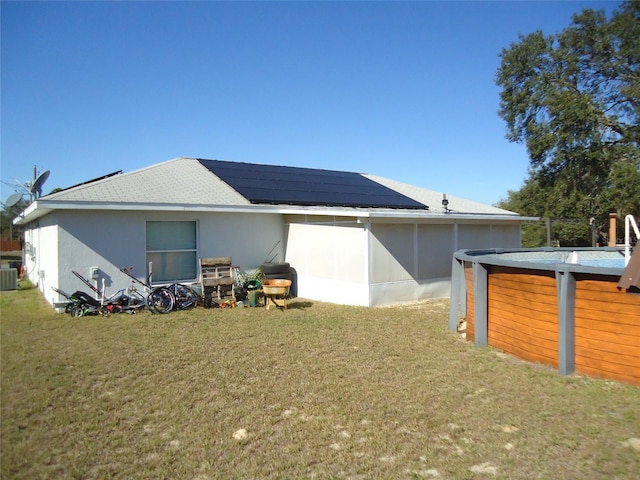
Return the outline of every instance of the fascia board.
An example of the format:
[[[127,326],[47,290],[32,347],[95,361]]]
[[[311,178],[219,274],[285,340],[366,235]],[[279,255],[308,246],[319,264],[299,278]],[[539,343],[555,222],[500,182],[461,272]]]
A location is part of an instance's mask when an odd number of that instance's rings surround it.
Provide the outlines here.
[[[541,217],[524,217],[516,214],[512,215],[492,214],[470,214],[420,213],[407,212],[400,214],[372,212],[370,215],[360,215],[363,222],[372,223],[387,223],[400,221],[417,222],[423,221],[431,223],[482,223],[493,222],[522,223],[538,221]]]
[[[326,215],[354,217],[364,213],[360,210],[356,209],[302,208],[298,206],[280,205],[221,205],[199,204],[174,204],[111,202],[96,202],[88,201],[84,202],[52,201],[41,201],[32,203],[13,223],[17,224],[23,224],[37,219],[55,210],[141,211],[193,212],[245,213],[299,214],[314,215]]]
[[[518,222],[537,221],[540,217],[522,217],[517,215],[481,214],[447,214],[434,212],[396,211],[387,211],[383,212],[349,207],[342,208],[336,207],[331,208],[323,207],[304,207],[285,205],[221,205],[199,204],[160,204],[156,203],[98,202],[35,201],[18,217],[12,223],[17,224],[25,224],[43,216],[55,210],[93,210],[116,211],[147,211],[192,212],[245,213],[262,213],[325,216],[350,217],[356,217],[360,223],[389,222],[407,221],[412,222],[419,221],[449,223],[502,222]]]
[[[13,219],[12,223],[15,225],[23,225],[35,220],[51,212],[53,210],[42,206],[40,202],[36,200],[33,202],[15,218]]]

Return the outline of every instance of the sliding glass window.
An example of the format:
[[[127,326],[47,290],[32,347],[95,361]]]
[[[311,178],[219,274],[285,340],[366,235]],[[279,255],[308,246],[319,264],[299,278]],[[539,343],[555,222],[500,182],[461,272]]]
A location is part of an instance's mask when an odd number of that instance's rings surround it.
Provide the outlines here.
[[[147,221],[146,226],[146,253],[147,265],[151,262],[152,276],[152,282],[176,282],[192,281],[196,279],[197,270],[196,247],[197,230],[196,221]]]

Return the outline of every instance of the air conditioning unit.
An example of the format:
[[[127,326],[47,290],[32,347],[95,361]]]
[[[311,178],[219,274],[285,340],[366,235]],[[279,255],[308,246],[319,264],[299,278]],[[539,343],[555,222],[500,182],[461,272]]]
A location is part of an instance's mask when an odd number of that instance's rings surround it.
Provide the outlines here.
[[[11,290],[16,290],[18,287],[18,273],[17,269],[13,268],[6,269],[5,267],[0,270],[0,291]]]

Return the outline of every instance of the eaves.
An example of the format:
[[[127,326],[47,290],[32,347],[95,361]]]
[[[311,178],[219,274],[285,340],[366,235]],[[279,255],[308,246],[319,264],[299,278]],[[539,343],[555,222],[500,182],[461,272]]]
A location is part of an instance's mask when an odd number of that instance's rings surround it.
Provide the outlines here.
[[[502,214],[443,212],[416,210],[313,206],[249,204],[235,205],[146,203],[132,202],[59,201],[51,200],[36,200],[13,220],[13,224],[27,224],[56,210],[95,211],[153,211],[176,212],[247,213],[279,214],[346,217],[356,218],[359,223],[486,223],[520,223],[539,220],[539,217],[523,217],[516,214]]]

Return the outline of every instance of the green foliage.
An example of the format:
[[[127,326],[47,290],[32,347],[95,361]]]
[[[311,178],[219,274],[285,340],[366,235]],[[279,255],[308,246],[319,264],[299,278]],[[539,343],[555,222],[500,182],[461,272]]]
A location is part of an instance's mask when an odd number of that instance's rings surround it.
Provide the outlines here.
[[[525,248],[535,248],[545,246],[547,245],[547,236],[545,222],[540,222],[536,223],[523,225],[522,230],[522,246]]]
[[[599,227],[605,226],[609,212],[616,212],[621,217],[627,214],[640,215],[640,2],[624,2],[608,21],[604,12],[588,9],[574,16],[572,24],[557,35],[547,36],[539,31],[521,37],[519,42],[502,51],[496,82],[501,87],[499,115],[507,122],[509,140],[526,144],[530,159],[529,177],[520,191],[510,192],[501,207],[531,216],[584,219],[594,218]],[[585,237],[579,232],[585,228],[557,228],[560,243],[567,245],[590,243],[590,229],[586,228]]]
[[[24,230],[22,226],[12,224],[13,220],[27,207],[29,202],[23,199],[15,205],[10,207],[3,206],[2,210],[0,212],[0,220],[1,238],[4,240],[15,240],[19,238]]]

